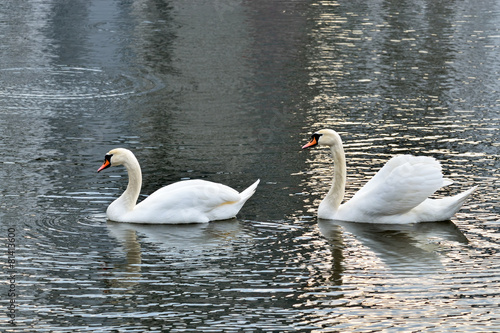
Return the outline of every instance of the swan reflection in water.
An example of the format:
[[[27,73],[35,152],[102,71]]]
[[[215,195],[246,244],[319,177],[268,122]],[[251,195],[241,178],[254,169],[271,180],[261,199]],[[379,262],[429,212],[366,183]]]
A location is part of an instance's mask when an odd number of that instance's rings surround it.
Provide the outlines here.
[[[417,223],[411,224],[382,224],[351,222],[319,219],[318,222],[320,231],[330,244],[333,259],[332,268],[332,279],[340,284],[345,264],[343,251],[346,247],[345,241],[346,231],[371,251],[393,272],[407,272],[419,273],[434,272],[442,268],[441,256],[438,251],[442,249],[443,243],[452,242],[467,244],[468,241],[466,237],[453,222],[449,221]]]
[[[107,225],[109,235],[120,243],[121,247],[118,251],[124,251],[126,262],[122,265],[115,265],[108,280],[111,287],[131,288],[141,280],[142,254],[145,250],[161,253],[163,258],[176,258],[182,261],[184,257],[189,258],[197,258],[204,252],[230,243],[241,232],[241,224],[235,219],[230,220],[217,221],[210,223],[202,224],[163,225],[114,222],[108,220]],[[157,265],[163,267],[163,262]],[[155,249],[150,250],[151,246]]]

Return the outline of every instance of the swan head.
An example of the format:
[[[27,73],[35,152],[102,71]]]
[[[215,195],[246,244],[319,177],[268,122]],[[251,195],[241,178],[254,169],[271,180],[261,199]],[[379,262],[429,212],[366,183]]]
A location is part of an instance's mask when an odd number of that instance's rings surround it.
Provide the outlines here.
[[[329,146],[332,147],[342,145],[342,142],[338,133],[333,130],[329,129],[322,129],[322,130],[315,132],[311,137],[310,141],[301,148],[303,149],[313,147],[319,145]]]
[[[99,172],[103,170],[112,166],[116,166],[123,165],[130,161],[131,157],[131,154],[133,158],[133,153],[127,149],[123,148],[117,148],[108,152],[105,156],[103,165],[96,171]]]

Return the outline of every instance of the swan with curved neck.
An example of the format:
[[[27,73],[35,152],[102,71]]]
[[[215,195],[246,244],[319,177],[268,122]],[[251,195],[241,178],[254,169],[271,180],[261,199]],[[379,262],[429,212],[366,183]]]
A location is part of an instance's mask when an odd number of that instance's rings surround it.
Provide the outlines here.
[[[342,204],[345,192],[346,178],[346,161],[342,141],[338,133],[330,129],[323,129],[313,134],[309,142],[301,148],[303,149],[319,145],[330,147],[334,165],[334,173],[332,186],[318,208],[318,218],[358,222],[391,223],[409,223],[439,221],[449,220],[460,208],[469,195],[474,191],[476,187],[454,196],[437,199],[427,198],[441,187],[451,184],[450,180],[443,178],[440,163],[431,157],[404,155],[396,156],[389,160],[383,168],[348,201]]]
[[[234,218],[245,203],[254,193],[258,184],[259,180],[240,193],[230,187],[217,183],[201,180],[191,180],[181,181],[161,188],[149,196],[138,204],[136,204],[139,196],[142,184],[142,175],[139,162],[131,151],[123,148],[116,148],[107,153],[103,164],[97,172],[101,171],[109,167],[123,165],[126,169],[129,177],[129,181],[126,189],[121,196],[109,205],[106,212],[108,219],[118,222],[166,224],[199,223]]]

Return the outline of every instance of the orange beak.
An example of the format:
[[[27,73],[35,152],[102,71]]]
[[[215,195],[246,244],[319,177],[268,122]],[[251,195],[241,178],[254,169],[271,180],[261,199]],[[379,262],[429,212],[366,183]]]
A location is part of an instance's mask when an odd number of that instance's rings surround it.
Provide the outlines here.
[[[309,142],[302,147],[302,149],[303,149],[314,146],[318,144],[317,141],[316,137],[314,135]]]
[[[106,159],[103,164],[97,171],[98,172],[102,171],[102,170],[107,168],[110,167],[111,164],[109,160],[107,159]]]

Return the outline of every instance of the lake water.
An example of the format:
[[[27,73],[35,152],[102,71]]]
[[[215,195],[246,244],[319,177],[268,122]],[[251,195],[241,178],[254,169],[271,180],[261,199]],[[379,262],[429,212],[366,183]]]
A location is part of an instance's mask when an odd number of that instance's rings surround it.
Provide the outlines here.
[[[500,5],[497,1],[211,1],[79,1],[38,0],[0,3],[0,134],[0,267],[0,324],[2,332],[401,332],[500,331],[500,214],[499,207]],[[348,198],[394,154],[432,155],[442,162],[445,175],[456,182],[436,195],[452,195],[475,185],[480,186],[460,212],[448,222],[401,225],[379,225],[316,220],[317,206],[330,186],[332,167],[327,149],[299,150],[313,131],[331,126],[342,135],[348,159]],[[106,222],[105,209],[126,187],[127,174],[117,167],[96,174],[106,152],[115,146],[133,149],[143,168],[143,197],[164,185],[184,179],[204,179],[223,183],[241,191],[260,177],[259,188],[234,220],[179,226],[132,225]]]

